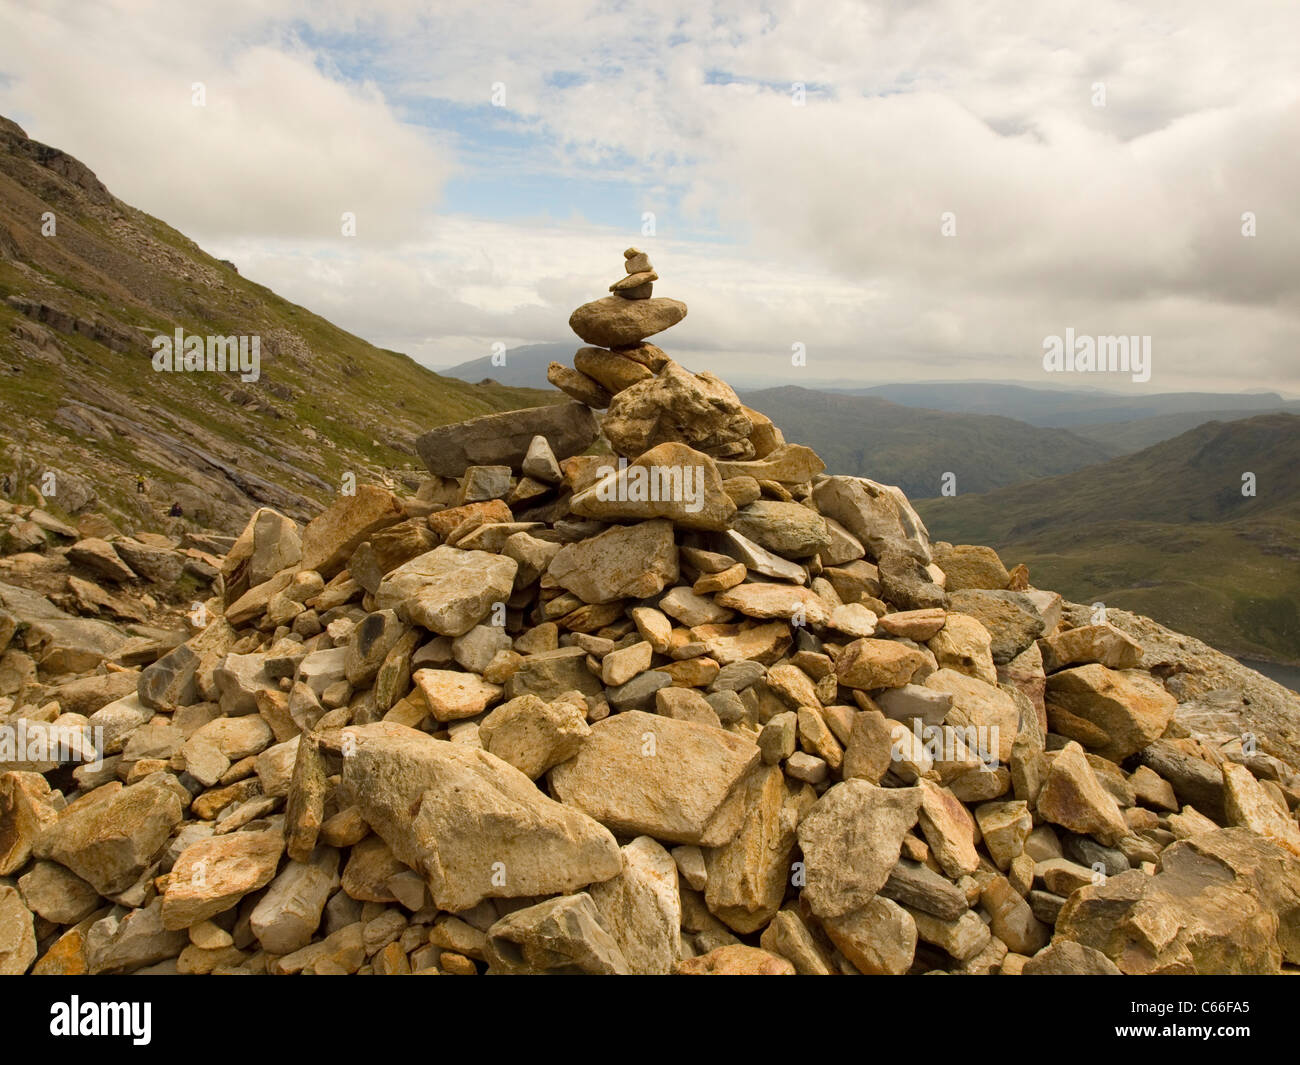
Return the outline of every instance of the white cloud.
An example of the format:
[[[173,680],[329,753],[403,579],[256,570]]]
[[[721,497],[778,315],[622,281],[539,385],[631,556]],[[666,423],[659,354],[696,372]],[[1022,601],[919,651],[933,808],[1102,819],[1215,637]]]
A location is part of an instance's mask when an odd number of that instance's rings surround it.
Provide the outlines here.
[[[77,4],[36,10],[3,4],[8,32],[0,49],[6,83],[0,95],[4,111],[28,123],[28,133],[81,157],[116,194],[201,240],[244,234],[306,237],[339,236],[344,211],[356,214],[358,232],[394,240],[409,231],[410,219],[433,208],[453,162],[431,134],[399,123],[379,91],[372,85],[351,86],[326,74],[311,52],[285,35],[269,35],[256,7],[122,3],[111,7]],[[194,83],[202,83],[205,105],[195,107]]]
[[[603,294],[623,246],[641,237],[583,221],[515,221],[439,213],[438,196],[451,172],[594,177],[631,182],[659,215],[659,235],[646,241],[664,278],[656,292],[688,300],[692,313],[663,342],[713,359],[722,371],[785,373],[790,342],[809,345],[808,379],[1035,378],[1043,336],[1065,330],[1154,336],[1152,389],[1300,387],[1293,354],[1300,339],[1300,216],[1292,189],[1300,164],[1300,91],[1292,54],[1300,13],[1263,0],[1193,1],[1147,10],[1114,0],[1078,5],[985,5],[954,0],[751,4],[740,0],[624,5],[555,0],[515,3],[292,3],[269,15],[252,0],[219,7],[127,2],[92,10],[56,3],[36,12],[0,1],[13,32],[0,47],[0,108],[94,167],[114,191],[231,257],[250,275],[371,340],[441,365],[485,354],[490,343],[570,339],[565,321],[575,303]],[[493,123],[496,135],[474,144],[470,129],[415,127],[428,101],[458,107],[459,121]],[[188,103],[191,80],[207,80],[210,105],[200,117]],[[337,237],[339,211],[358,211],[358,239]],[[507,110],[485,108],[495,81],[506,84]],[[1257,215],[1258,237],[1240,236],[1242,211]],[[940,236],[941,212],[956,212],[957,236]],[[807,83],[807,106],[792,107],[789,85]],[[716,219],[728,243],[702,239]],[[534,134],[527,147],[509,141],[508,130]],[[1092,106],[1096,83],[1105,85],[1106,107]]]

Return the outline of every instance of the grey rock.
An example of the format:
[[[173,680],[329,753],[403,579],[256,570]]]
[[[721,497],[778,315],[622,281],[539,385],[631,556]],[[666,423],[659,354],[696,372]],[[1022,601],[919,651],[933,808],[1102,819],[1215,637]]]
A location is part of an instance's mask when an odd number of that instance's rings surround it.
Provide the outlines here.
[[[562,460],[584,451],[596,438],[599,428],[591,409],[582,404],[573,402],[481,416],[468,421],[436,428],[416,440],[416,451],[431,473],[447,477],[459,477],[470,465],[507,465],[519,471],[535,436],[545,437],[555,457]]]
[[[901,858],[880,890],[881,895],[909,907],[948,921],[957,920],[969,907],[965,895],[956,885],[924,864]]]

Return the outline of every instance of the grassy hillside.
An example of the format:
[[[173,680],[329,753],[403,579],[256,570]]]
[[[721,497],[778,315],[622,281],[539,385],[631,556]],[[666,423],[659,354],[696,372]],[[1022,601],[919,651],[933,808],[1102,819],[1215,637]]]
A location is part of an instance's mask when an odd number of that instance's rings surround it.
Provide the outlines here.
[[[1143,451],[1074,473],[977,495],[916,500],[934,538],[963,543],[987,543],[998,549],[1008,563],[1026,562],[1034,582],[1082,602],[1100,601],[1147,615],[1231,653],[1293,663],[1300,662],[1300,416],[1272,413],[1229,423],[1212,422]],[[1256,495],[1242,495],[1242,474],[1255,474]]]
[[[206,507],[213,525],[235,526],[260,502],[302,514],[331,498],[346,471],[362,480],[403,479],[418,473],[412,442],[426,428],[484,413],[555,401],[559,394],[441,378],[400,353],[381,350],[239,275],[234,266],[213,258],[174,228],[115,199],[78,160],[26,138],[17,126],[0,118],[0,410],[8,449],[0,464],[8,472],[55,468],[91,482],[104,510],[142,522],[180,497],[190,510]],[[187,334],[261,337],[261,377],[254,383],[230,373],[156,373],[152,366],[152,338],[182,327]],[[43,235],[41,222],[52,214],[57,231]],[[147,481],[144,499],[134,490],[137,476]]]

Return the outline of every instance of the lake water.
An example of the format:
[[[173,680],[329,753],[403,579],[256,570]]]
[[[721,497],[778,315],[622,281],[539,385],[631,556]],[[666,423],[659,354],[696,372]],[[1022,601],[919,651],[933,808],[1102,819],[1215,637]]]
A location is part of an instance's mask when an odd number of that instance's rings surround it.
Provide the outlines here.
[[[1300,692],[1300,667],[1283,665],[1242,658],[1238,658],[1240,663],[1295,691]]]

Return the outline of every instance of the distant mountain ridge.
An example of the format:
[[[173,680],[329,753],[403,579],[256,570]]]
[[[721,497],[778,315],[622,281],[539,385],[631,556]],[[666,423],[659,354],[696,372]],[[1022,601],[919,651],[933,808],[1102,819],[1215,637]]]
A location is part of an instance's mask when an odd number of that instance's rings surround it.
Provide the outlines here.
[[[909,408],[877,397],[838,394],[790,386],[740,394],[743,401],[771,418],[789,438],[804,441],[821,455],[831,473],[865,476],[901,487],[910,496],[924,497],[940,494],[945,475],[952,474],[958,492],[983,492],[1021,481],[1070,472],[1113,457],[1117,452],[1104,442],[1087,440],[1060,429],[1042,428],[1004,417]]]
[[[506,350],[498,361],[491,354],[438,371],[445,376],[472,383],[491,380],[507,386],[543,389],[552,389],[546,375],[548,364],[554,360],[571,366],[573,354],[582,343],[576,337],[572,343],[558,342],[523,345]]]
[[[1279,393],[1148,392],[1135,387],[1133,395],[1083,390],[1036,389],[1020,385],[975,382],[891,384],[844,390],[846,394],[878,396],[910,407],[999,415],[1046,427],[1069,428],[1154,418],[1166,415],[1222,411],[1240,411],[1260,413],[1276,410],[1291,410],[1300,414],[1300,402],[1286,400]]]

